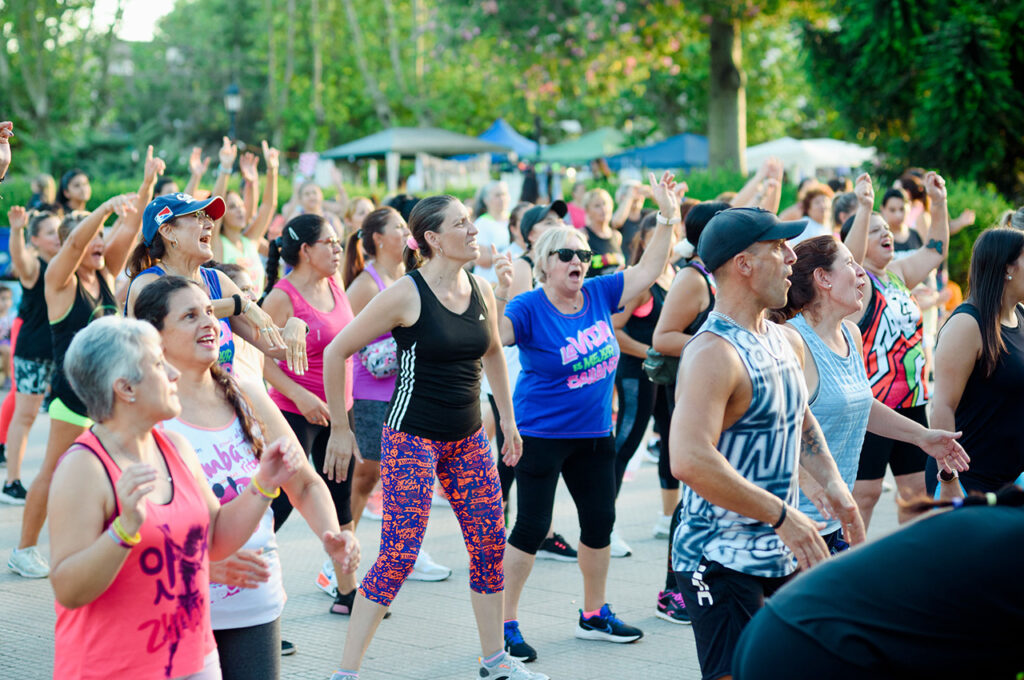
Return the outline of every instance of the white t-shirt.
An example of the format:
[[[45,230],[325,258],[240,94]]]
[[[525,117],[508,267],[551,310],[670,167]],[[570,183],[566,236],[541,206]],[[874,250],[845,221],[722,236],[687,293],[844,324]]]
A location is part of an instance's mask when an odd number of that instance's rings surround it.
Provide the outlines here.
[[[272,622],[281,616],[286,600],[277,543],[273,528],[273,513],[269,505],[256,530],[242,548],[249,550],[262,550],[262,556],[267,563],[271,578],[254,589],[241,588],[210,582],[210,606],[212,629],[219,630],[256,626]],[[189,441],[195,450],[208,483],[223,505],[244,493],[259,465],[236,417],[223,429],[200,428],[177,419],[162,422],[166,430],[179,433]]]
[[[510,246],[510,236],[508,230],[508,220],[498,220],[485,213],[476,219],[475,225],[478,231],[476,239],[482,253],[489,252],[491,244],[495,246],[499,254],[503,253]],[[493,285],[497,281],[493,267],[484,267],[477,265],[473,271]]]
[[[831,236],[832,232],[829,228],[821,224],[810,218],[807,218],[807,225],[802,233],[789,241],[790,245],[794,246],[802,241],[815,237],[822,236]]]

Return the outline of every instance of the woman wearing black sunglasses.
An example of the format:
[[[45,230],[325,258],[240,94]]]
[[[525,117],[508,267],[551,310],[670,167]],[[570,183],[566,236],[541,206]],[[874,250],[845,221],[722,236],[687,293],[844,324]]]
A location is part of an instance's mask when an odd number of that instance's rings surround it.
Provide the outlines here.
[[[506,307],[500,325],[502,343],[519,345],[522,370],[514,395],[517,424],[523,437],[523,456],[516,470],[518,513],[505,553],[505,646],[511,655],[526,661],[537,657],[535,651],[524,641],[516,619],[518,600],[550,524],[556,485],[561,474],[577,506],[581,530],[578,559],[584,582],[584,602],[576,631],[578,638],[629,643],[642,637],[643,632],[618,620],[605,600],[605,586],[610,554],[610,536],[614,520],[615,479],[611,405],[619,348],[612,325],[612,314],[651,286],[667,264],[672,226],[678,223],[680,209],[672,173],[665,173],[659,184],[651,174],[651,186],[660,211],[656,231],[638,264],[609,276],[586,278],[592,254],[582,233],[570,228],[556,227],[547,231],[534,246],[538,289],[519,295]],[[509,276],[500,273],[496,296],[500,308],[507,294]],[[511,268],[507,260],[500,268]]]

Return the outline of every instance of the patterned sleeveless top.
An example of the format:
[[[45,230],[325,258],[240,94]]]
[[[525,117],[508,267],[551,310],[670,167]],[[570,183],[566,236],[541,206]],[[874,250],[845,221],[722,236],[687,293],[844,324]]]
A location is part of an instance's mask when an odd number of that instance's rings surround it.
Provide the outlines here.
[[[858,324],[863,339],[866,372],[875,398],[891,408],[908,408],[927,404],[929,397],[926,376],[926,362],[923,345],[922,315],[920,308],[901,279],[888,271],[886,283],[868,271],[871,287],[871,294],[864,314]]]
[[[750,378],[752,389],[750,405],[742,417],[722,433],[717,448],[731,465],[746,479],[791,505],[798,503],[797,467],[807,395],[805,380],[797,357],[779,325],[766,321],[764,334],[755,334],[713,310],[699,333],[712,333],[724,339],[734,347]],[[673,537],[673,570],[678,571],[696,571],[702,557],[736,571],[760,577],[786,577],[796,569],[796,559],[769,525],[712,504],[687,487],[684,494],[681,521]]]

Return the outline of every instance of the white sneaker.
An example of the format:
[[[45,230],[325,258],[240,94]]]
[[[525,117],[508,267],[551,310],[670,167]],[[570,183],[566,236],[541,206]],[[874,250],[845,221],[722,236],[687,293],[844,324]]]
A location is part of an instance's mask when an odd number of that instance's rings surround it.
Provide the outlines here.
[[[549,676],[541,673],[535,673],[528,670],[523,663],[507,653],[492,666],[485,665],[481,659],[479,663],[479,679],[484,680],[550,680]]]
[[[430,582],[442,581],[450,577],[452,570],[447,567],[434,562],[427,551],[421,548],[417,557],[413,570],[408,576],[408,580]]]
[[[619,537],[615,531],[612,531],[610,539],[610,556],[614,558],[629,557],[632,553],[630,546],[623,540]]]
[[[333,563],[329,558],[324,561],[321,569],[318,574],[316,580],[316,586],[328,595],[334,599],[337,595],[337,581]]]
[[[670,535],[672,516],[670,515],[660,515],[655,524],[652,531],[653,537],[656,539],[667,539]]]
[[[49,574],[49,567],[47,562],[35,545],[24,549],[14,549],[8,561],[8,567],[13,571],[23,577],[28,578],[46,578]]]
[[[642,452],[643,458],[646,462],[658,465],[660,458],[660,438],[656,437],[649,439]]]

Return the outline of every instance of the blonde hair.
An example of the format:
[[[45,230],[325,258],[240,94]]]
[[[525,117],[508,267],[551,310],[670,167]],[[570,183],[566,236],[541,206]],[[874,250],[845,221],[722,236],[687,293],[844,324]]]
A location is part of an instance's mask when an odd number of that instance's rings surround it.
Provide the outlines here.
[[[610,194],[602,188],[596,188],[587,192],[584,198],[584,208],[588,208],[596,198],[599,198],[605,202],[608,208],[609,214],[614,208],[614,203]]]
[[[585,234],[574,228],[568,227],[551,227],[543,233],[531,249],[535,256],[533,268],[535,280],[543,284],[546,280],[546,273],[544,266],[551,254],[560,249],[566,247],[568,242],[572,239],[582,241],[585,249],[589,248]],[[584,266],[589,266],[590,262],[584,262]]]

